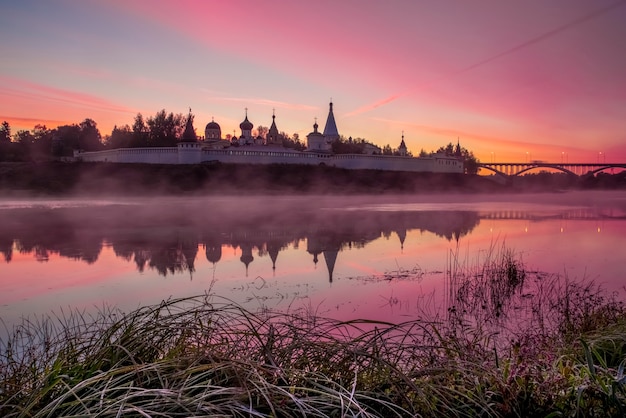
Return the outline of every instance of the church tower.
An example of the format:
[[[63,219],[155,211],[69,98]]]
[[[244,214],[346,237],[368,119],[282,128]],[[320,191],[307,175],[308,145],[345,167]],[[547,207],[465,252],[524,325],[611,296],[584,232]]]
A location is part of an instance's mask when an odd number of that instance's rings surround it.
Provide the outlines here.
[[[323,133],[326,140],[331,143],[336,140],[340,138],[337,128],[333,112],[333,105],[332,100],[329,105],[329,111],[326,123]]]
[[[332,149],[330,142],[326,140],[324,135],[318,131],[318,125],[316,120],[313,126],[314,131],[307,135],[307,151],[326,152],[330,152]]]
[[[399,147],[398,150],[400,156],[406,156],[407,154],[407,148],[404,139],[404,132],[402,132],[402,139]]]
[[[193,121],[194,117],[190,108],[186,123],[185,129],[181,138],[181,139],[177,145],[178,151],[178,164],[198,164],[201,160],[201,148],[202,144],[197,141],[197,137],[193,125]]]
[[[245,110],[245,120],[240,124],[241,134],[240,140],[240,144],[243,144],[252,143],[252,134],[253,124],[248,120],[247,113],[247,107]]]
[[[197,138],[193,124],[194,115],[192,115],[190,107],[185,127],[185,129],[181,138],[181,141],[186,142],[196,142]]]
[[[267,134],[266,141],[267,145],[282,145],[282,141],[279,137],[279,133],[275,123],[275,114],[273,110],[272,121],[272,123]]]

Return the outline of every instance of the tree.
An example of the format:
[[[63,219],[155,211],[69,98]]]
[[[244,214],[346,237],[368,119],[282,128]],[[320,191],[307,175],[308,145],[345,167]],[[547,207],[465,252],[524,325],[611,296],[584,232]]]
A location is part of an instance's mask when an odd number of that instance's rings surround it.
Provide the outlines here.
[[[31,146],[34,141],[34,137],[29,130],[19,130],[15,135],[14,140],[18,143],[27,146]]]
[[[97,127],[97,123],[91,119],[88,118],[79,124],[80,129],[79,140],[79,149],[86,151],[97,151],[102,149],[103,145],[101,141],[101,135]]]
[[[164,109],[160,111],[153,117],[148,118],[147,124],[148,128],[148,145],[158,147],[172,147],[176,145],[184,129],[184,119],[181,113],[176,115],[172,113],[167,114]]]
[[[114,126],[111,135],[107,138],[106,143],[107,148],[113,149],[120,148],[127,148],[132,146],[133,142],[133,136],[134,134],[131,129],[128,125],[125,125],[121,127]]]
[[[269,133],[269,128],[264,126],[259,125],[256,129],[257,133],[257,136],[259,136],[263,138],[266,138],[268,131]]]
[[[437,153],[442,153],[446,155],[451,156],[454,154],[454,146],[451,141],[450,143],[445,146],[440,147],[436,152]]]
[[[461,148],[461,152],[464,164],[464,170],[466,174],[477,174],[480,168],[479,165],[479,160],[474,156],[473,152],[468,150],[464,148]]]
[[[383,155],[393,155],[393,151],[390,145],[388,144],[383,147],[382,152]]]
[[[53,154],[60,156],[72,156],[75,149],[80,149],[80,140],[81,128],[75,124],[70,125],[63,125],[56,128],[56,139],[59,143]]]
[[[138,113],[135,117],[134,122],[132,128],[132,136],[131,147],[148,147],[148,129],[141,113]]]
[[[456,148],[451,142],[445,146],[440,147],[437,151],[437,153],[444,153],[448,156],[455,156],[463,161],[464,169],[465,174],[477,174],[479,170],[479,160],[474,156],[473,152],[468,150],[457,143]]]
[[[52,143],[54,131],[49,129],[44,124],[36,124],[32,132],[33,140],[30,151],[30,156],[32,160],[44,160],[49,159],[52,154]]]
[[[3,122],[0,126],[0,142],[10,142],[11,140],[11,129],[9,124],[7,121],[3,121]]]
[[[363,154],[365,146],[365,141],[352,140],[350,137],[347,141],[344,137],[340,137],[332,142],[331,145],[332,152],[336,154]]]
[[[5,120],[0,126],[0,161],[23,161],[27,159],[26,153],[30,151],[18,143],[12,142],[10,124]]]

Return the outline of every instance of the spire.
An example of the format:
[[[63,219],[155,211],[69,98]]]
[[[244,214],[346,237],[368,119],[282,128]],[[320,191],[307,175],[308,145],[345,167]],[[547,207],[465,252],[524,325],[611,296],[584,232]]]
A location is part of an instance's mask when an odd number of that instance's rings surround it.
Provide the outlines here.
[[[186,123],[185,129],[182,136],[181,140],[185,142],[197,142],[197,138],[193,124],[194,115],[191,112],[191,108],[189,108],[189,112]]]
[[[402,137],[401,142],[398,148],[398,153],[399,151],[400,156],[406,156],[407,154],[407,148],[404,139],[404,131],[402,131]]]
[[[333,274],[337,256],[338,254],[338,249],[330,249],[328,250],[324,250],[322,253],[324,257],[327,267],[329,275],[329,282],[332,283],[333,281]]]
[[[332,100],[329,105],[329,111],[326,123],[323,134],[328,140],[332,141],[338,139],[339,135],[334,116],[333,111],[333,105]]]
[[[271,144],[278,144],[279,142],[279,134],[275,121],[275,109],[273,109],[272,118],[272,123],[267,133],[266,139],[266,143]]]

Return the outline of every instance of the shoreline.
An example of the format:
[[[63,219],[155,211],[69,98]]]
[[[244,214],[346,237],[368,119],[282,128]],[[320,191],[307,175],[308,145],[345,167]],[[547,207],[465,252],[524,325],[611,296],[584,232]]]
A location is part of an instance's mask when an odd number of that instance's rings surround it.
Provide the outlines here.
[[[309,194],[329,196],[340,195],[421,195],[434,196],[447,193],[476,194],[560,193],[575,190],[626,190],[626,172],[589,178],[572,178],[562,174],[542,173],[511,179],[509,184],[499,184],[489,176],[457,174],[400,172],[372,170],[350,170],[324,166],[214,164],[180,165],[84,163],[44,162],[32,163],[0,163],[0,192],[6,197],[21,197],[80,196],[87,197],[120,196],[148,197],[153,196],[268,196]]]

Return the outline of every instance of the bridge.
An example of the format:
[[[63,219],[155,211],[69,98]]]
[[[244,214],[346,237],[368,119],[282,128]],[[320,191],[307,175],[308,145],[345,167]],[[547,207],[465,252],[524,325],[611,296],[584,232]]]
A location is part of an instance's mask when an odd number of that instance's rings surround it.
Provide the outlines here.
[[[478,167],[491,171],[495,174],[501,175],[505,177],[512,177],[521,175],[531,170],[538,168],[545,168],[557,170],[574,176],[592,175],[607,170],[618,168],[619,169],[626,169],[626,163],[553,163],[541,161],[530,161],[532,162],[520,163],[497,162],[489,163],[479,163]]]

